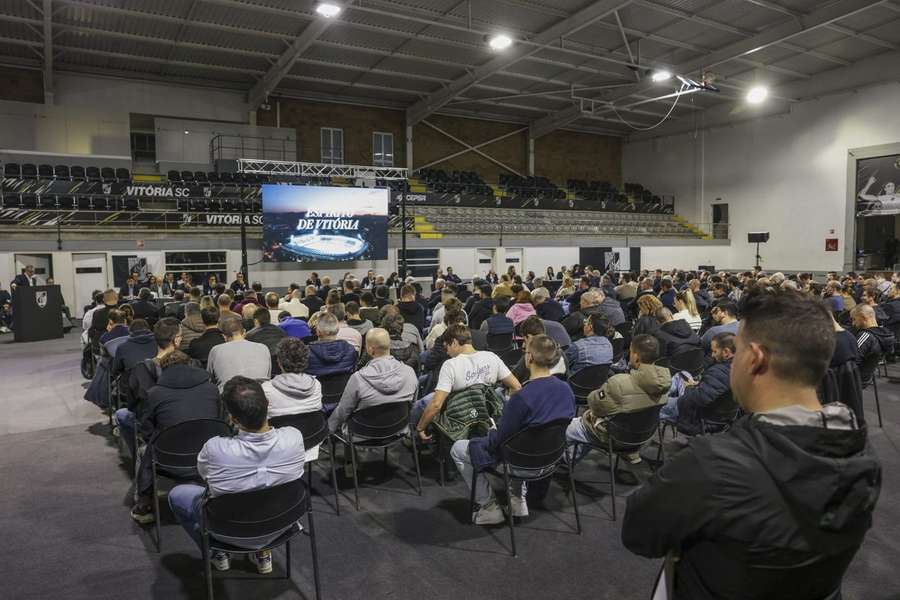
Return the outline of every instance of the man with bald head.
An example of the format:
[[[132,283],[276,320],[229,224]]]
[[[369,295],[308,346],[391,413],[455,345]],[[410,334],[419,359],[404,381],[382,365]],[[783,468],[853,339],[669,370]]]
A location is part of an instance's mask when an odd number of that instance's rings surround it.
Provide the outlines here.
[[[586,318],[593,314],[601,313],[607,316],[612,327],[615,327],[625,322],[624,314],[619,303],[611,298],[607,297],[601,290],[592,288],[580,296],[580,310],[572,313],[563,321],[563,325],[573,341],[583,338],[583,325]]]
[[[365,366],[351,376],[337,407],[331,415],[328,422],[330,431],[334,432],[341,431],[346,433],[346,422],[355,411],[395,402],[411,403],[415,398],[418,382],[414,369],[390,356],[390,337],[387,331],[381,328],[372,328],[367,334],[365,340],[366,353],[372,358]]]
[[[850,313],[854,332],[857,338],[858,350],[858,364],[864,387],[871,381],[882,355],[893,352],[895,341],[895,336],[888,328],[878,326],[874,308],[867,304],[857,304]]]

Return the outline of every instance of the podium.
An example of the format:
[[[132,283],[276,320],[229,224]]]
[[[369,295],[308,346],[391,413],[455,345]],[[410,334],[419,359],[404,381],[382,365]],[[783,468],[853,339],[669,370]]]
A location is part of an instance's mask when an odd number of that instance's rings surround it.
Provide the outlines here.
[[[13,293],[13,308],[14,342],[28,342],[59,338],[63,338],[62,309],[62,299],[59,285],[50,286],[18,286]]]

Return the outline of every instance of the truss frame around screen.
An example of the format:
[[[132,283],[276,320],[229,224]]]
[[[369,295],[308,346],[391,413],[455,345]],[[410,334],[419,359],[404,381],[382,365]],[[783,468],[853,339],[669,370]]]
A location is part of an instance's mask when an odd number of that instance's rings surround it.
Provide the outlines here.
[[[340,165],[334,164],[252,159],[237,159],[237,172],[241,173],[265,175],[276,175],[302,177],[339,177],[355,179],[406,180],[408,176],[408,169],[396,167],[383,167],[352,165]]]

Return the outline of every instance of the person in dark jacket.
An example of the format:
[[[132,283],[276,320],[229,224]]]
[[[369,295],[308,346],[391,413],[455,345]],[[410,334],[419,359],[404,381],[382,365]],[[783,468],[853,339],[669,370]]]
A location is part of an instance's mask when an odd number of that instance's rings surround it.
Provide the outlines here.
[[[482,322],[480,330],[488,336],[494,336],[513,335],[515,329],[513,321],[506,315],[511,303],[509,298],[505,296],[499,296],[493,300],[493,315]]]
[[[250,341],[260,343],[264,345],[269,349],[272,359],[273,375],[279,373],[276,356],[278,343],[287,336],[286,331],[278,326],[271,323],[271,313],[269,309],[259,308],[253,313],[254,328],[246,334],[246,339]],[[290,318],[289,312],[287,317]]]
[[[493,315],[493,300],[491,296],[491,286],[486,283],[482,283],[475,291],[471,299],[472,304],[468,307],[467,312],[469,319],[469,326],[473,329],[480,329],[482,323]]]
[[[424,309],[420,303],[416,301],[416,295],[415,288],[409,285],[404,285],[400,291],[400,301],[396,304],[406,323],[412,324],[421,332],[425,327],[425,313]]]
[[[107,331],[99,339],[101,345],[113,339],[129,335],[130,331],[126,321],[126,315],[124,311],[113,309],[108,312],[108,320]]]
[[[128,340],[121,344],[117,349],[111,365],[112,376],[117,376],[129,371],[144,359],[156,357],[157,351],[153,332],[146,321],[142,319],[135,319],[131,325]]]
[[[583,327],[584,321],[588,316],[592,314],[605,312],[602,307],[603,297],[602,293],[596,290],[589,290],[580,296],[580,310],[571,313],[562,322],[571,339],[573,342],[583,337]]]
[[[324,304],[324,301],[318,297],[315,286],[309,285],[305,289],[305,296],[301,301],[309,310],[309,315],[313,315],[319,311]]]
[[[660,357],[671,357],[688,351],[702,349],[702,345],[699,337],[685,320],[674,320],[671,311],[667,308],[662,308],[657,311],[656,316],[658,327],[652,334],[660,341]]]
[[[332,313],[326,313],[319,317],[316,326],[318,341],[309,344],[309,360],[306,372],[311,375],[320,377],[354,372],[357,361],[357,352],[347,341],[336,338],[339,330],[339,323]]]
[[[831,317],[820,300],[791,290],[751,290],[744,297],[731,374],[732,391],[737,402],[750,416],[737,420],[729,430],[717,435],[697,437],[628,498],[621,540],[629,550],[645,557],[677,556],[669,571],[674,579],[674,600],[732,598],[813,600],[839,594],[843,574],[864,540],[880,490],[881,466],[867,447],[866,428],[859,428],[850,409],[838,403],[821,406],[815,389],[825,374],[835,342]]]
[[[671,311],[678,311],[675,307],[675,301],[676,293],[673,288],[671,279],[667,278],[663,278],[660,283],[660,292],[658,297],[663,306]]]
[[[205,368],[208,361],[209,354],[213,347],[225,343],[224,335],[218,327],[219,317],[219,310],[215,307],[201,309],[201,315],[205,330],[200,336],[192,340],[188,346],[186,354],[190,357],[196,360]]]
[[[143,319],[147,321],[148,325],[152,328],[159,318],[159,308],[152,300],[152,294],[149,288],[141,288],[138,294],[138,299],[130,303],[134,312],[134,319]]]
[[[874,309],[870,306],[865,304],[858,304],[851,312],[851,317],[857,341],[858,355],[858,364],[863,385],[864,388],[871,382],[882,356],[892,352],[896,341],[894,334],[886,328],[878,326]]]
[[[549,291],[545,288],[541,287],[535,290],[532,294],[532,299],[535,304],[536,312],[540,319],[561,322],[565,317],[565,313],[564,309],[560,303],[550,297]]]
[[[522,388],[512,394],[505,406],[497,428],[490,431],[487,437],[456,441],[452,446],[451,455],[466,484],[471,486],[473,470],[497,465],[500,447],[508,438],[525,429],[563,420],[570,421],[575,415],[575,399],[568,384],[551,375],[551,371],[561,360],[561,352],[557,344],[546,335],[538,335],[530,338],[525,359],[531,378]],[[475,499],[480,508],[473,516],[474,523],[480,525],[500,524],[506,519],[496,500],[488,478],[483,476],[476,481]],[[525,497],[526,483],[513,479],[510,501],[512,516],[523,518],[529,514]]]
[[[103,306],[93,311],[89,331],[89,337],[93,340],[98,340],[106,331],[109,319],[109,312],[117,307],[118,296],[114,289],[108,289],[103,293],[102,300]]]
[[[189,420],[198,419],[217,419],[220,415],[218,388],[211,382],[209,374],[204,370],[191,365],[191,358],[184,353],[174,350],[159,360],[160,374],[154,387],[149,390],[140,421],[141,437],[151,443],[162,430]],[[152,494],[152,464],[145,449],[140,458],[136,477],[137,501],[131,511],[132,517],[140,523],[145,524],[154,522]]]

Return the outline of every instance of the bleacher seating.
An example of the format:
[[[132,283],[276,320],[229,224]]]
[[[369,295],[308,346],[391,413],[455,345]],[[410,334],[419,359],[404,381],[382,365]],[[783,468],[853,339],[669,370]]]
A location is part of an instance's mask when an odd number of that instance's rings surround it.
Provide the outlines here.
[[[499,187],[505,191],[508,195],[534,197],[539,199],[548,198],[566,199],[566,195],[565,191],[560,189],[545,177],[533,177],[535,176],[522,177],[512,174],[501,174],[499,177]]]
[[[476,172],[468,171],[455,171],[448,173],[439,169],[422,169],[417,172],[418,179],[425,183],[429,190],[435,193],[466,194],[473,196],[493,196],[493,191]]]

